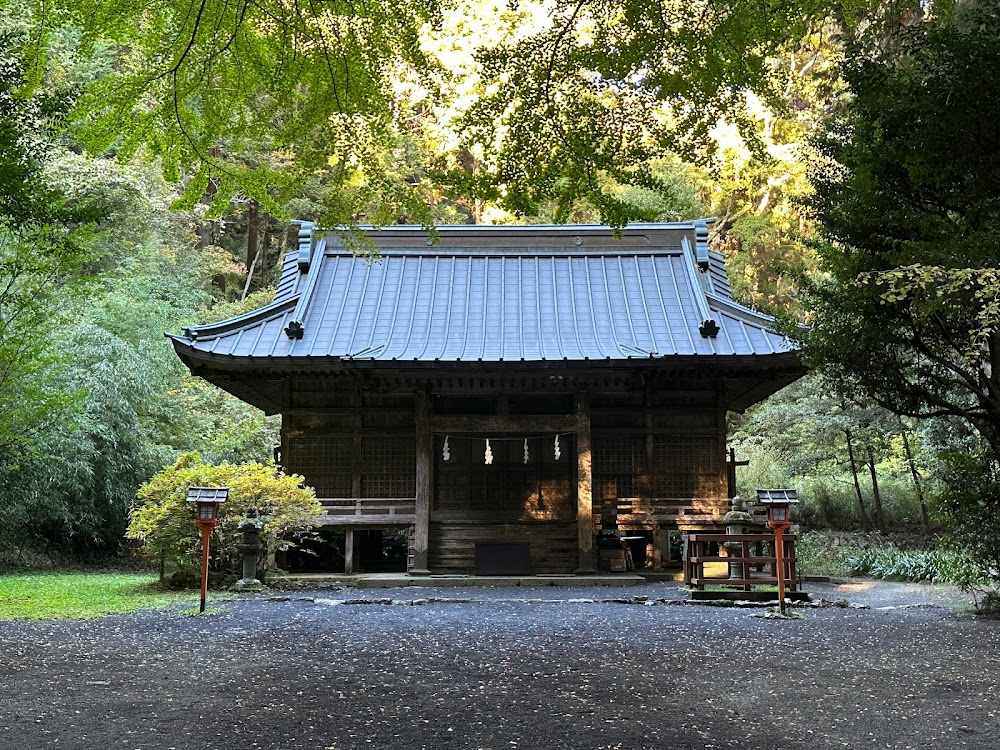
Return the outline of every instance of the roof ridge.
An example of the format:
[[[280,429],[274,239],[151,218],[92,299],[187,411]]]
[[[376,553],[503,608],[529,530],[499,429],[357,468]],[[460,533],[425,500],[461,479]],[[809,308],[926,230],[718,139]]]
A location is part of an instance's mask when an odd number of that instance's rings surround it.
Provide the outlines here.
[[[593,231],[622,232],[634,230],[669,229],[698,229],[708,235],[708,225],[716,222],[715,216],[697,219],[671,222],[634,222],[621,227],[598,223],[546,224],[441,224],[432,226],[435,231],[509,232],[550,231],[568,232],[580,230]],[[393,232],[427,232],[430,227],[420,224],[396,224],[383,226],[369,225],[326,227],[320,227],[314,222],[292,220],[301,225],[300,236],[304,231],[325,235],[333,232],[370,231],[376,234],[385,234]]]
[[[285,299],[273,301],[267,305],[226,320],[194,326],[187,326],[182,328],[185,337],[194,340],[201,340],[218,336],[235,329],[267,319],[278,313],[284,312],[298,302],[300,295],[293,295]]]
[[[776,318],[765,313],[761,312],[740,304],[728,297],[715,293],[708,292],[706,297],[710,304],[714,304],[730,314],[741,319],[763,325],[769,323],[776,322]]]

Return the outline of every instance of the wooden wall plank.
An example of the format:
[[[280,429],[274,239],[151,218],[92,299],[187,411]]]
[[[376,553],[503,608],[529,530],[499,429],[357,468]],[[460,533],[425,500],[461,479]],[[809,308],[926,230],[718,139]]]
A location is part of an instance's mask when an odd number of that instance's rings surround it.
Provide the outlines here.
[[[475,543],[481,541],[512,541],[529,543],[533,571],[538,574],[569,573],[576,569],[578,562],[576,524],[572,522],[472,523],[465,522],[445,523],[432,522],[430,526],[430,544],[429,563],[435,573],[448,573],[471,574],[475,568]]]

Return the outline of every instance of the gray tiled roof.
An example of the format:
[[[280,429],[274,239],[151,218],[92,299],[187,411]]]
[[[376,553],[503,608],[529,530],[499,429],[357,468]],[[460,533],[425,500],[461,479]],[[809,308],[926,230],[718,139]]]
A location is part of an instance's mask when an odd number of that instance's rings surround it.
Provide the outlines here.
[[[304,223],[298,249],[285,257],[275,303],[231,321],[188,329],[175,343],[210,356],[249,358],[334,358],[364,361],[469,361],[618,360],[679,355],[766,355],[791,351],[790,342],[770,329],[771,319],[732,302],[722,256],[707,249],[707,222],[628,226],[617,239],[609,228],[593,226],[513,227],[439,227],[440,242],[432,243],[420,227],[397,227],[369,232],[382,257],[373,262],[349,253],[335,233],[323,234]]]
[[[203,487],[191,486],[188,490],[187,500],[190,502],[224,502],[228,500],[229,488],[225,487]]]
[[[797,491],[793,489],[757,489],[758,502],[767,503],[781,502],[798,503]]]

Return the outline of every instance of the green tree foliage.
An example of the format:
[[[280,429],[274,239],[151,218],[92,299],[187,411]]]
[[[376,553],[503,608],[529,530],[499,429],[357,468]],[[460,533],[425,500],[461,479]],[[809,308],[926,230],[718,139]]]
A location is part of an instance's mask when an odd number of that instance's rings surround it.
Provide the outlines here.
[[[112,3],[75,1],[37,7],[34,17],[42,36],[66,24],[83,30],[84,39],[92,48],[114,44],[120,57],[112,72],[91,82],[78,106],[87,119],[82,142],[96,154],[113,147],[125,160],[140,150],[161,160],[168,177],[190,176],[182,203],[192,207],[211,188],[214,214],[220,215],[238,189],[272,213],[283,213],[273,194],[297,183],[312,170],[332,163],[347,172],[357,161],[366,163],[372,184],[379,184],[388,167],[380,161],[395,139],[391,83],[403,67],[427,68],[419,46],[419,29],[437,18],[436,1],[293,4],[277,1],[180,0]],[[389,177],[384,179],[384,199],[389,202],[389,193],[413,212],[421,210],[404,184]],[[260,153],[273,154],[276,158],[246,159]]]
[[[1000,100],[995,83],[1000,73],[1000,16],[973,5],[964,15],[910,27],[891,51],[850,55],[844,72],[854,96],[817,143],[818,157],[811,173],[816,195],[808,203],[822,227],[823,243],[818,246],[821,267],[806,288],[814,325],[804,337],[806,358],[848,389],[856,388],[896,413],[918,417],[950,415],[970,422],[989,443],[995,458],[1000,457],[1000,336],[998,310],[997,259],[1000,255],[1000,192]]]
[[[930,525],[926,507],[930,496],[941,491],[924,478],[932,464],[927,460],[925,426],[918,427],[871,403],[859,403],[840,396],[818,376],[812,373],[741,416],[731,418],[731,439],[739,458],[750,460],[748,468],[738,470],[738,493],[745,496],[764,486],[795,486],[802,491],[801,521],[811,528],[898,530]]]
[[[712,133],[718,145],[711,174],[706,177],[718,221],[713,230],[718,248],[726,255],[731,287],[738,299],[757,308],[801,317],[802,309],[796,298],[795,275],[815,261],[805,239],[814,229],[801,210],[801,198],[810,192],[801,145],[818,131],[828,111],[844,96],[839,74],[842,49],[838,26],[826,21],[802,39],[783,47],[779,54],[769,60],[776,83],[781,85],[778,105],[748,96],[749,119],[744,122],[744,128],[752,126],[763,153],[753,153],[735,125],[720,125]]]
[[[952,453],[946,456],[945,470],[939,475],[943,488],[937,508],[948,525],[952,545],[973,559],[977,564],[965,570],[962,578],[956,581],[966,589],[976,592],[990,588],[994,590],[992,607],[996,607],[996,591],[1000,586],[1000,502],[1000,474],[995,463],[987,462],[982,454],[973,453]]]
[[[211,465],[203,461],[198,453],[185,453],[142,486],[138,492],[138,503],[132,513],[127,533],[128,538],[143,541],[143,552],[154,560],[163,555],[169,562],[183,568],[197,567],[200,563],[200,535],[195,523],[195,508],[186,501],[189,486],[230,487],[229,500],[219,508],[220,523],[213,540],[214,565],[217,570],[236,571],[242,559],[237,548],[243,539],[238,527],[249,521],[259,524],[262,539],[272,551],[280,544],[294,544],[296,535],[306,532],[321,508],[312,489],[303,486],[301,477],[283,474],[272,465],[257,463]]]
[[[554,200],[558,219],[583,200],[614,224],[651,215],[650,206],[621,199],[620,190],[629,185],[671,195],[675,186],[656,172],[655,161],[673,154],[704,159],[712,152],[711,132],[722,119],[735,124],[756,155],[766,151],[749,106],[757,99],[777,111],[789,105],[787,69],[773,62],[832,22],[849,31],[883,25],[912,9],[912,2],[855,0],[693,0],[532,0],[486,3],[432,0],[306,4],[210,0],[110,3],[75,0],[38,4],[25,0],[42,51],[61,28],[81,29],[90,50],[114,52],[114,65],[88,82],[78,104],[83,142],[95,153],[112,147],[123,159],[140,152],[161,158],[168,176],[188,180],[183,203],[190,206],[208,194],[214,215],[221,215],[238,191],[277,217],[295,190],[322,173],[326,219],[350,225],[361,211],[369,222],[430,221],[441,195],[433,183],[445,182],[474,204],[490,200],[518,216],[537,216]]]
[[[36,365],[37,385],[50,399],[62,393],[61,408],[44,410],[45,422],[32,433],[31,450],[9,451],[0,469],[0,550],[41,549],[54,556],[117,552],[127,523],[127,513],[138,486],[184,450],[199,449],[212,460],[251,461],[269,458],[276,425],[256,410],[191,377],[172,352],[162,333],[199,321],[214,298],[212,280],[225,271],[227,262],[218,247],[196,248],[194,216],[168,210],[177,194],[151,169],[138,164],[120,165],[57,150],[46,165],[45,177],[68,195],[100,195],[108,209],[101,232],[91,236],[84,268],[87,283],[73,294],[61,293],[53,296],[54,312],[43,332],[47,356]]]
[[[830,219],[832,260],[813,292],[847,322],[837,330],[820,320],[818,341],[871,340],[850,325],[899,309],[889,333],[909,314],[929,332],[943,319],[973,331],[948,355],[972,372],[984,371],[997,308],[987,231],[941,247],[949,259],[980,246],[982,262],[941,260],[929,250],[946,232],[937,228],[922,240],[903,231],[926,228],[886,197],[896,188],[889,159],[861,158],[860,181],[835,188],[844,199],[828,216],[804,217],[797,202],[807,189],[798,145],[842,99],[837,65],[844,37],[869,55],[850,52],[849,81],[860,93],[827,141],[830,155],[862,153],[865,141],[893,148],[914,169],[913,207],[937,188],[927,175],[951,150],[924,158],[920,153],[939,109],[944,123],[928,143],[938,149],[970,112],[976,85],[964,83],[944,97],[946,79],[972,58],[937,53],[939,21],[923,27],[913,2],[638,2],[634,0],[557,0],[299,4],[171,0],[166,3],[10,0],[0,28],[27,31],[37,57],[27,76],[19,68],[20,42],[9,40],[0,86],[0,214],[11,217],[0,234],[0,291],[11,276],[30,304],[0,338],[0,435],[9,447],[0,463],[0,547],[31,544],[73,551],[116,548],[135,489],[184,450],[199,450],[209,463],[264,461],[272,451],[276,422],[186,373],[161,335],[191,323],[223,318],[266,301],[282,251],[295,243],[282,214],[337,223],[675,220],[717,212],[715,246],[728,255],[735,293],[744,301],[800,315],[795,292],[775,271],[812,262],[811,249],[792,239],[810,232],[814,218]],[[902,489],[911,486],[897,429],[812,385],[753,413],[736,436],[740,447],[769,459],[757,474],[781,483],[811,482],[826,518],[843,519],[875,512],[869,468],[876,467],[889,518],[903,518]],[[837,235],[840,207],[864,207],[867,189],[878,207],[855,232]],[[96,235],[68,213],[95,206],[94,195],[108,211]],[[891,382],[886,346],[854,357]],[[49,127],[71,100],[77,117],[71,129]],[[929,70],[933,97],[921,105],[894,100],[917,100]],[[924,426],[912,435],[918,457],[930,430]],[[933,13],[952,22],[948,2],[936,2]],[[846,433],[858,453],[852,482]],[[850,307],[858,287],[868,295],[867,306]],[[928,361],[911,353],[899,357],[900,367]],[[966,217],[949,202],[945,223]],[[956,185],[964,165],[941,171]],[[949,431],[939,430],[941,447],[957,445]],[[919,239],[927,254],[902,257]],[[853,384],[845,370],[831,365],[833,377]],[[891,248],[902,258],[872,263]]]
[[[49,143],[65,112],[65,103],[57,97],[27,96],[22,92],[25,82],[20,40],[10,35],[0,37],[0,450],[13,451],[29,447],[32,439],[68,398],[52,386],[47,364],[50,360],[49,340],[63,301],[79,291],[80,283],[92,254],[90,244],[92,225],[105,213],[100,201],[92,196],[74,198],[54,186],[44,168],[50,159]]]
[[[761,144],[747,109],[746,93],[753,92],[768,102],[779,102],[773,67],[768,62],[788,40],[799,40],[830,6],[823,3],[769,2],[646,2],[642,0],[564,0],[554,3],[549,22],[537,31],[481,52],[488,93],[468,111],[468,142],[485,146],[486,167],[474,182],[474,187],[516,213],[534,214],[541,203],[555,199],[565,212],[582,197],[598,207],[605,220],[618,224],[642,215],[608,190],[609,184],[633,184],[657,190],[670,190],[649,167],[650,160],[674,152],[695,160],[703,156],[712,131],[721,119],[736,123],[747,142],[760,152]]]

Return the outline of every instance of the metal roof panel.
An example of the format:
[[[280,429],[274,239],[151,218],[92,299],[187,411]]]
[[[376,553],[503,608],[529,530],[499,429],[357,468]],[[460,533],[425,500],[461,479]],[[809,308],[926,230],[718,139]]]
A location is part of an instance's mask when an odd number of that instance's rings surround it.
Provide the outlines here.
[[[625,359],[652,356],[769,354],[791,350],[788,342],[769,328],[770,319],[730,301],[717,253],[708,253],[709,271],[699,272],[697,254],[707,253],[707,229],[690,223],[628,227],[619,241],[607,227],[441,227],[442,242],[428,246],[417,229],[404,227],[372,234],[382,257],[375,262],[349,254],[334,236],[314,240],[309,250],[300,245],[293,270],[298,274],[294,287],[286,276],[290,264],[286,258],[277,303],[242,319],[190,330],[192,345],[203,351],[245,357],[298,357],[460,361]],[[302,338],[289,338],[284,330],[292,320],[302,324]],[[720,329],[713,338],[699,329],[708,320]]]

